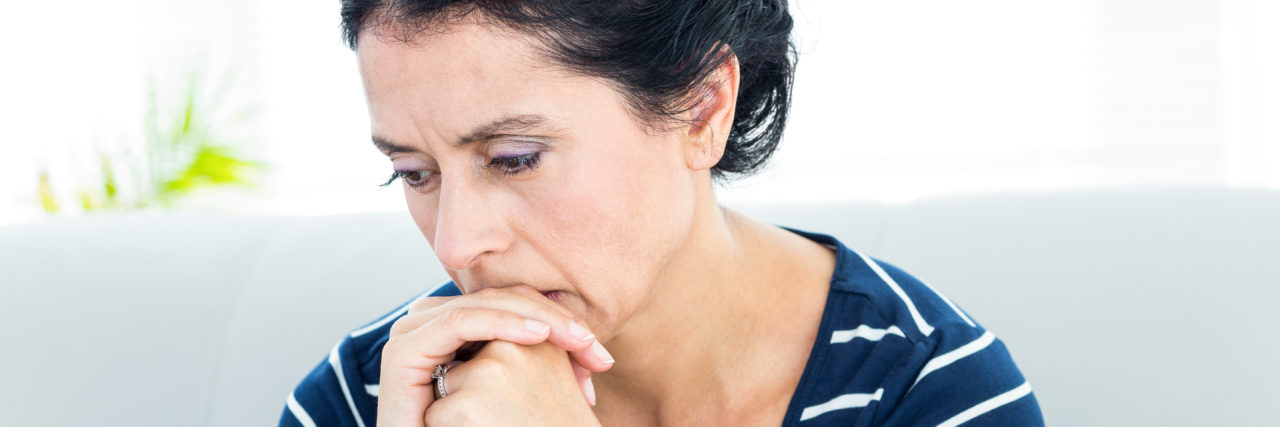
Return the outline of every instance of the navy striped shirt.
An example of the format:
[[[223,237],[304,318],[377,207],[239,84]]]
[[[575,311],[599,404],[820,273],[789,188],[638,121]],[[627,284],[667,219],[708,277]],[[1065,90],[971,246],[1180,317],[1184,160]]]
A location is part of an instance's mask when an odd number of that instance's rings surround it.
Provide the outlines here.
[[[837,261],[819,332],[802,377],[790,403],[784,424],[802,426],[1037,426],[1045,424],[1030,385],[1017,368],[1004,344],[949,300],[927,284],[892,265],[847,248],[831,236],[788,229],[837,251]],[[325,360],[312,370],[288,397],[279,426],[375,426],[382,345],[387,341],[392,323],[408,311],[408,302],[382,318],[343,337]],[[454,283],[448,282],[422,295],[449,296],[460,294]]]

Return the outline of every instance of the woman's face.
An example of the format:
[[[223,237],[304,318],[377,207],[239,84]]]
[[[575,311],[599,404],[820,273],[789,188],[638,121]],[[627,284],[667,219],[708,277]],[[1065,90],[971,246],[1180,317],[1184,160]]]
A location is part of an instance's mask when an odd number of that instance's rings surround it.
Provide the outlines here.
[[[571,74],[533,52],[526,38],[484,24],[462,23],[441,34],[434,34],[408,44],[366,33],[360,35],[358,57],[370,110],[374,139],[401,175],[409,211],[451,277],[463,292],[520,284],[532,286],[586,320],[597,334],[608,338],[642,305],[665,267],[687,241],[693,220],[695,191],[699,175],[686,163],[683,131],[647,131],[629,113],[618,92],[601,80]]]

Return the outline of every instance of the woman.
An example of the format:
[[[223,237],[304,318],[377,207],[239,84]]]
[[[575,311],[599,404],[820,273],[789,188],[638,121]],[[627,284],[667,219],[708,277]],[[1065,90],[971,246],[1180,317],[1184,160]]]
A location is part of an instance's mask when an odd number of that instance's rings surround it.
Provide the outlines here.
[[[370,110],[374,145],[390,158],[413,218],[453,280],[350,335],[290,396],[280,425],[793,425],[1041,425],[1038,404],[1005,348],[955,306],[904,271],[851,250],[830,236],[774,227],[716,205],[713,182],[757,170],[773,152],[784,127],[794,60],[787,7],[779,0],[628,1],[484,1],[343,0],[342,14],[347,43],[356,51]]]

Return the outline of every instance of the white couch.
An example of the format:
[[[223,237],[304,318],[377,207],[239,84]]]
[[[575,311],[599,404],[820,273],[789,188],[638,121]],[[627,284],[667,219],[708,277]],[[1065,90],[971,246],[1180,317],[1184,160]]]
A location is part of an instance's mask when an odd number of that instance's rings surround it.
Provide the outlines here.
[[[1033,387],[1052,426],[1208,425],[1280,425],[1280,316],[1274,308],[1280,300],[1280,191],[1204,189],[1102,190],[941,198],[900,205],[862,203],[741,207],[776,224],[835,235],[852,247],[899,266],[937,287],[1005,341]],[[0,425],[227,426],[274,425],[289,391],[340,337],[446,278],[406,212],[307,218],[220,216],[135,216],[57,220],[0,230]]]

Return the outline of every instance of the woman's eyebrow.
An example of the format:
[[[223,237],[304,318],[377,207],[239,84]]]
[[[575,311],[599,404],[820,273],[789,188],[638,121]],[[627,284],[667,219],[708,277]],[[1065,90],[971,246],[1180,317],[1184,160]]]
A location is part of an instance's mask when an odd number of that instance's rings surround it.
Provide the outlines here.
[[[536,114],[523,114],[519,115],[505,116],[476,128],[469,134],[458,141],[455,145],[461,147],[476,142],[483,141],[510,134],[543,129],[547,127],[550,121],[544,116]]]
[[[407,145],[403,145],[392,142],[385,138],[373,134],[372,139],[373,143],[377,149],[387,155],[398,153],[418,153],[422,150]]]
[[[506,135],[533,130],[546,130],[550,121],[547,117],[536,114],[520,114],[522,115],[505,116],[478,127],[466,136],[458,140],[454,145],[460,147]],[[372,135],[372,142],[380,151],[388,155],[395,153],[421,153],[419,149],[406,144],[395,143],[386,138],[376,135]]]

